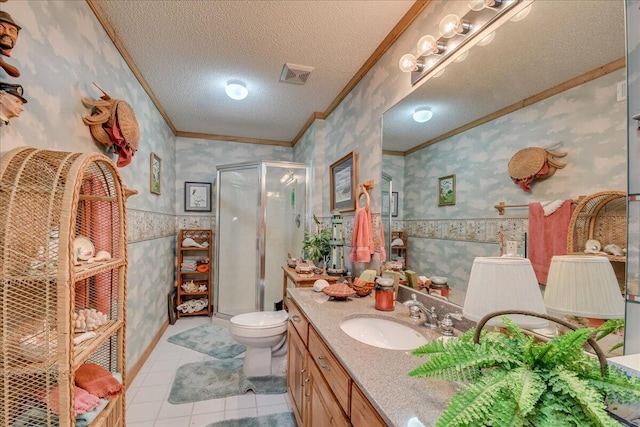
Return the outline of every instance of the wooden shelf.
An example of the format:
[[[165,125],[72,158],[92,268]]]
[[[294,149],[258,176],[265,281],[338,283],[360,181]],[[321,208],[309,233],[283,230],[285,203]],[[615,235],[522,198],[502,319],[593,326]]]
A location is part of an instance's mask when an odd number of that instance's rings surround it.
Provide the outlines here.
[[[176,309],[177,318],[185,316],[205,315],[210,316],[212,311],[211,291],[212,287],[211,272],[213,263],[211,249],[213,232],[208,229],[184,229],[180,231],[178,241],[180,245],[186,238],[190,238],[200,245],[206,243],[208,247],[190,247],[178,246],[178,263],[176,307],[184,303],[189,300],[201,298],[207,298],[207,306],[205,309],[191,313],[184,313],[180,310]],[[180,268],[184,260],[199,260],[207,257],[209,269],[204,272],[198,271],[184,271]],[[203,285],[207,285],[207,290],[203,292],[188,292],[183,289],[181,285],[192,281],[198,286]]]

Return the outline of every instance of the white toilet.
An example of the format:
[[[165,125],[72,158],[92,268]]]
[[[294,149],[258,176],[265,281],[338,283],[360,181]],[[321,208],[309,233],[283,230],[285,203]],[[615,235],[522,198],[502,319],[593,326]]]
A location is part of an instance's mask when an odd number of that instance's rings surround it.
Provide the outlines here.
[[[233,338],[247,347],[244,362],[244,374],[249,377],[272,375],[283,375],[286,370],[286,347],[288,314],[285,310],[276,311],[254,312],[237,315],[231,318],[229,322],[229,331]]]

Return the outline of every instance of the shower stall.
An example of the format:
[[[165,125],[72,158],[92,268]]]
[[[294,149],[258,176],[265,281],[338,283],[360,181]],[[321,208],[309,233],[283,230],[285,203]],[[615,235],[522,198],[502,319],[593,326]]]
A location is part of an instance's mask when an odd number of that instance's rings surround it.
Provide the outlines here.
[[[214,292],[214,316],[227,319],[235,315],[249,312],[274,310],[283,298],[283,272],[281,266],[286,263],[288,252],[297,257],[301,255],[309,200],[309,169],[306,164],[272,161],[255,162],[217,166],[216,199],[216,230]]]

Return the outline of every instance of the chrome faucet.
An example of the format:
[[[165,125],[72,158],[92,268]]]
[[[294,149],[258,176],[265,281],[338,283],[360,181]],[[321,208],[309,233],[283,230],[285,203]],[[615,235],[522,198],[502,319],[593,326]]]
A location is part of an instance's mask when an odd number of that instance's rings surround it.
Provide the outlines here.
[[[415,294],[411,294],[411,300],[406,300],[403,304],[409,308],[410,316],[412,319],[419,320],[420,318],[420,312],[424,312],[426,319],[422,325],[431,329],[438,329],[438,317],[434,307],[427,309],[422,302],[418,301]]]

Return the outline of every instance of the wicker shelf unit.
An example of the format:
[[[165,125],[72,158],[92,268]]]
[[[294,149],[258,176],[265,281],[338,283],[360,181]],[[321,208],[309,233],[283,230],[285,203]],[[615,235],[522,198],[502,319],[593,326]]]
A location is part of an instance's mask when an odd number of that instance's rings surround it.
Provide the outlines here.
[[[211,292],[211,273],[212,259],[211,255],[212,235],[212,230],[208,229],[182,229],[179,234],[178,245],[178,281],[176,305],[177,318],[185,316],[203,315],[212,316]],[[190,300],[199,301],[203,301],[200,305],[204,304],[204,299],[206,299],[206,304],[202,309],[193,311],[188,306]],[[186,290],[185,287],[191,285],[200,288],[204,287],[207,289],[201,290]],[[194,271],[188,266],[183,266],[183,264],[190,261],[193,263],[193,267],[198,268]],[[195,242],[190,246],[182,246],[185,241]],[[204,269],[206,265],[206,271],[199,271]],[[184,307],[184,310],[179,307]]]
[[[627,230],[626,195],[625,191],[604,191],[592,194],[580,199],[571,217],[568,229],[567,242],[567,252],[571,254],[576,253],[583,254],[588,240],[597,240],[603,248],[607,245],[614,244],[626,249]],[[595,255],[605,256],[610,260],[622,291],[625,285],[625,274],[626,256],[616,256],[604,253],[600,253]]]
[[[75,426],[74,399],[78,368],[90,362],[118,378],[123,385],[121,393],[103,401],[103,407],[89,425],[93,427],[125,425],[125,363],[127,263],[126,217],[124,186],[111,160],[102,154],[61,152],[24,147],[9,151],[0,161],[0,313],[0,426],[24,425]],[[93,309],[102,314],[100,320],[82,322],[79,312]],[[92,333],[82,343],[73,341],[86,332]]]

